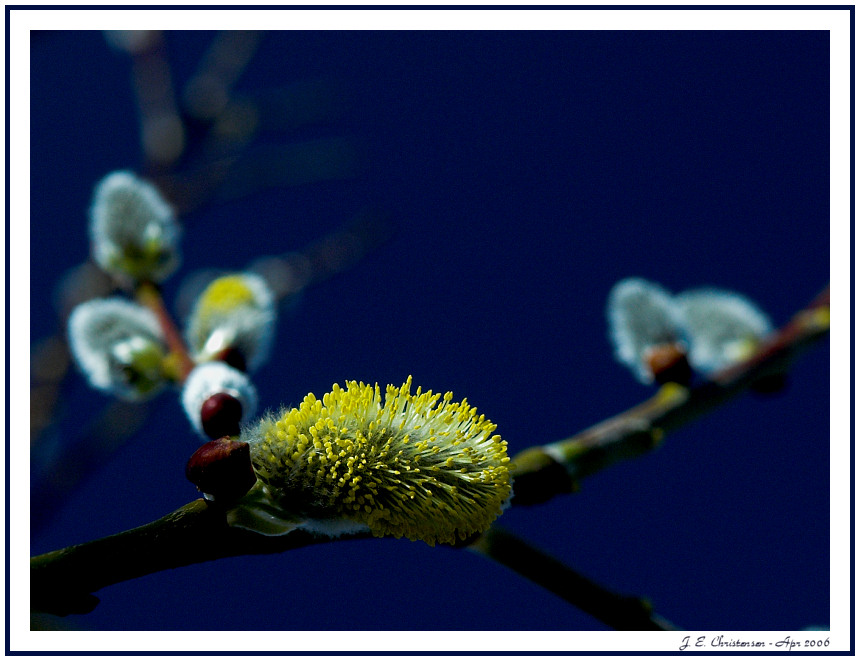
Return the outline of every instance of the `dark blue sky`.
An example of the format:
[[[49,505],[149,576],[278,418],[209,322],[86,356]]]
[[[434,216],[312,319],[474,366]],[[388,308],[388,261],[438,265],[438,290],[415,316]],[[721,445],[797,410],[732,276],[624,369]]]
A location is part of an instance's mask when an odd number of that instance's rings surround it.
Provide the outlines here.
[[[218,201],[185,217],[184,267],[165,287],[171,306],[183,278],[202,268],[240,269],[262,255],[291,252],[334,230],[369,205],[392,214],[395,237],[350,270],[308,291],[281,319],[275,356],[255,377],[263,408],[293,403],[347,379],[399,384],[411,373],[417,385],[467,398],[495,423],[513,452],[563,438],[645,399],[651,393],[613,360],[604,317],[605,296],[616,281],[634,275],[657,280],[673,291],[709,284],[745,292],[782,324],[829,280],[829,37],[827,32],[474,32],[270,32],[236,88],[251,94],[324,80],[341,112],[300,128],[277,116],[252,149],[341,137],[356,156],[354,177],[273,188],[248,197]],[[659,451],[588,479],[578,494],[505,514],[499,523],[616,591],[649,597],[660,614],[687,630],[788,630],[829,623],[829,347],[826,341],[801,358],[785,392],[770,398],[746,396],[669,437]],[[501,567],[471,554],[399,539],[326,544],[277,556],[228,559],[158,574],[104,589],[95,612],[63,622],[81,629],[204,629],[565,630],[600,629],[604,626]],[[93,184],[110,170],[142,167],[129,59],[109,48],[98,31],[34,34],[31,47],[31,339],[36,342],[57,327],[52,298],[61,275],[88,255],[86,213]],[[172,393],[158,399],[147,425],[69,496],[51,504],[52,515],[30,540],[35,554],[147,523],[196,497],[183,475],[184,463],[198,445]],[[62,395],[62,432],[52,431],[42,461],[109,401],[73,375]],[[215,33],[168,32],[167,46],[177,87],[186,82]]]

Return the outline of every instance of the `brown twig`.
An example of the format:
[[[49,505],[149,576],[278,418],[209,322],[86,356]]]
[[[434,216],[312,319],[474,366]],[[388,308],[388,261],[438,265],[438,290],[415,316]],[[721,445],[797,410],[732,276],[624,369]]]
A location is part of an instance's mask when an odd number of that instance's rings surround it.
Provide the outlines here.
[[[135,295],[139,303],[151,310],[156,317],[163,333],[169,350],[175,362],[177,382],[183,383],[194,367],[194,363],[189,354],[181,334],[166,307],[160,292],[153,283],[143,282],[138,285],[135,291]]]
[[[764,343],[752,357],[712,375],[709,381],[693,389],[671,383],[664,385],[652,398],[569,438],[547,445],[529,448],[514,457],[514,505],[538,504],[558,495],[575,491],[580,480],[622,460],[637,457],[657,447],[666,434],[691,422],[766,379],[785,373],[791,363],[800,353],[829,332],[829,287]]]
[[[298,530],[280,537],[268,537],[227,525],[223,509],[198,499],[153,522],[118,534],[40,555],[31,559],[31,610],[61,615],[90,612],[99,601],[92,593],[106,586],[164,570],[231,556],[276,553],[329,540]]]
[[[655,614],[650,603],[643,598],[614,593],[565,565],[555,558],[535,548],[503,529],[492,527],[468,548],[503,565],[551,592],[612,628],[621,631],[678,630],[674,626]]]

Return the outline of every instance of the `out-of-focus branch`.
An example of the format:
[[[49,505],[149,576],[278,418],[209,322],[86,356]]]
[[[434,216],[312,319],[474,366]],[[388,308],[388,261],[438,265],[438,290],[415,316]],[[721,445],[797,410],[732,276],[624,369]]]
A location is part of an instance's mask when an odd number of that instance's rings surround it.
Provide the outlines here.
[[[137,286],[135,293],[138,302],[149,309],[155,316],[164,335],[175,369],[175,380],[180,383],[184,382],[188,375],[194,369],[194,363],[188,352],[181,334],[166,307],[159,289],[153,283],[143,282]]]
[[[31,610],[61,615],[89,612],[100,602],[93,592],[110,585],[159,571],[230,556],[277,553],[331,540],[299,530],[277,537],[269,537],[227,525],[223,510],[201,499],[192,502],[152,523],[115,535],[41,555],[31,559]],[[638,597],[615,594],[502,529],[492,528],[470,544],[467,548],[504,565],[617,630],[675,630],[673,626],[655,614],[647,601]],[[355,533],[337,539],[367,538],[371,533]]]
[[[515,457],[513,505],[533,504],[570,491],[578,480],[622,459],[634,457],[654,447],[666,432],[677,428],[721,404],[763,378],[782,373],[800,352],[825,335],[829,329],[829,293],[825,291],[760,348],[755,356],[716,375],[706,384],[690,391],[679,387],[665,389],[644,403],[564,441],[527,450]],[[98,601],[91,593],[108,585],[166,569],[230,556],[279,552],[328,540],[299,530],[281,537],[268,537],[228,526],[222,510],[199,499],[152,523],[115,535],[31,558],[31,609],[59,614],[90,611]],[[529,577],[546,587],[563,584],[560,577],[565,574],[570,590],[592,590],[588,607],[601,612],[606,597],[558,566],[551,575]],[[496,531],[474,542],[478,551],[496,548],[495,559],[504,555],[503,548],[511,540]],[[656,619],[653,626],[670,627]]]
[[[186,145],[186,132],[176,101],[171,69],[162,32],[151,31],[142,45],[131,50],[133,84],[139,115],[141,143],[148,170],[158,171],[172,167],[182,155]]]
[[[295,252],[258,259],[248,267],[265,278],[279,301],[283,303],[328,279],[351,268],[390,239],[395,230],[395,223],[387,213],[369,208],[360,212],[351,220]],[[110,402],[79,435],[67,439],[56,453],[33,463],[40,464],[39,473],[45,477],[34,486],[31,507],[31,525],[36,530],[44,525],[69,492],[87,476],[101,467],[108,456],[142,426],[147,414],[146,405],[139,403]],[[40,361],[34,360],[31,389],[31,444],[36,448],[38,432],[50,425],[57,394],[70,364],[65,337],[59,333],[51,339],[53,350]],[[79,288],[70,287],[70,293],[62,299],[64,319],[76,304],[91,297],[107,295],[111,290],[88,288],[92,296],[71,297]],[[150,303],[160,310],[157,314],[164,324],[169,317],[157,292],[149,291]],[[87,263],[86,274],[103,273],[91,263]],[[173,352],[182,342],[177,331],[174,341]],[[114,424],[118,418],[126,422],[121,425]]]
[[[140,430],[150,413],[150,403],[113,400],[100,411],[79,437],[72,438],[70,442],[59,447],[49,458],[33,466],[34,474],[31,480],[30,513],[30,531],[41,530],[58,510],[58,503],[62,503],[94,470],[104,465],[105,459],[121,447],[128,438]]]
[[[577,489],[579,480],[623,460],[636,457],[657,447],[666,434],[691,422],[759,383],[784,373],[797,356],[829,332],[829,286],[784,326],[763,343],[754,355],[711,376],[709,381],[693,389],[671,383],[664,386],[652,397],[642,403],[569,438],[547,445],[528,448],[513,458],[514,490],[513,505],[536,504]]]
[[[366,208],[359,212],[351,221],[308,245],[300,252],[260,258],[252,263],[249,268],[264,277],[279,301],[287,300],[301,293],[305,288],[317,285],[351,268],[371,252],[388,241],[395,232],[395,225],[388,213],[372,208]]]
[[[132,80],[140,123],[140,138],[145,160],[140,167],[181,216],[214,201],[252,194],[267,186],[294,186],[314,181],[349,177],[355,170],[356,152],[347,140],[335,138],[249,150],[250,142],[263,130],[280,133],[309,124],[329,121],[338,114],[340,93],[335,85],[316,80],[297,83],[288,88],[265,89],[237,95],[234,86],[251,61],[264,34],[258,31],[219,31],[183,91],[184,113],[177,104],[164,33],[156,30],[110,30],[103,33],[110,46],[130,56]],[[70,362],[64,334],[65,320],[75,305],[92,298],[109,296],[118,286],[106,273],[88,261],[69,271],[58,288],[59,325],[56,332],[34,348],[31,388],[31,443],[38,445],[40,434],[55,422],[60,394]]]
[[[189,116],[200,121],[213,121],[222,113],[231,101],[234,85],[246,68],[259,46],[263,33],[258,31],[227,30],[219,32],[201,60],[196,71],[183,90],[183,104]]]
[[[87,261],[66,272],[55,290],[55,304],[58,314],[58,327],[56,331],[36,342],[31,348],[31,376],[30,391],[31,413],[31,445],[38,445],[40,434],[53,423],[62,390],[72,362],[65,334],[65,327],[69,315],[76,306],[93,298],[109,296],[116,288],[112,278],[91,261]]]

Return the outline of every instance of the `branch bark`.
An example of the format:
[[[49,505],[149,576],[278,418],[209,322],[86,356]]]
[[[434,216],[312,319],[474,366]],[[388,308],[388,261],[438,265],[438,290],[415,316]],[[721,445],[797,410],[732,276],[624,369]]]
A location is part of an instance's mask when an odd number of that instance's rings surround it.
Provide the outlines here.
[[[552,444],[530,448],[515,456],[513,506],[536,504],[576,489],[579,480],[623,459],[634,458],[657,446],[665,434],[690,422],[765,379],[784,373],[792,361],[804,350],[827,334],[829,327],[829,293],[828,288],[761,347],[754,356],[713,376],[709,382],[691,390],[671,383],[643,403],[567,439]],[[99,601],[92,593],[106,586],[159,571],[236,555],[276,553],[331,540],[298,530],[280,537],[268,537],[227,525],[223,509],[199,499],[149,524],[98,540],[76,545],[31,558],[31,610],[62,615],[89,612]],[[491,531],[472,543],[477,548],[487,550],[503,533]],[[548,588],[553,582],[528,576]],[[337,539],[366,537],[370,534],[346,535]]]
[[[711,376],[708,382],[691,389],[672,383],[667,384],[648,400],[571,437],[551,444],[526,449],[514,457],[514,505],[531,505],[541,503],[555,496],[576,491],[581,479],[623,460],[637,457],[659,446],[667,433],[682,427],[751,388],[767,388],[785,375],[791,364],[801,353],[829,333],[829,286],[784,326],[763,343],[754,355]]]
[[[51,552],[31,558],[31,610],[61,615],[90,612],[99,602],[92,593],[106,586],[160,571],[232,556],[277,553],[330,540],[298,529],[285,536],[271,537],[229,526],[226,521],[224,510],[202,499],[198,499],[148,524],[107,537]],[[368,533],[348,536],[352,538],[368,538]]]

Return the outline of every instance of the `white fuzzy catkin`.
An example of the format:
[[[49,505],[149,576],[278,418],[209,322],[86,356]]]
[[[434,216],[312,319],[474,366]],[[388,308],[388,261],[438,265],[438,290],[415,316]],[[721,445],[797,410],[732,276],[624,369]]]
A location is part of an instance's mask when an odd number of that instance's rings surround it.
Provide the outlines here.
[[[75,361],[93,387],[129,400],[143,399],[158,390],[163,383],[160,371],[160,360],[166,352],[165,344],[161,329],[155,315],[143,306],[118,297],[105,299],[94,299],[77,306],[69,317],[67,329],[70,349]]]
[[[214,361],[197,365],[189,374],[183,386],[181,399],[183,407],[190,422],[201,437],[208,438],[204,432],[201,417],[201,410],[204,403],[208,398],[218,393],[224,393],[235,397],[242,405],[242,416],[241,425],[245,425],[252,419],[258,404],[258,396],[255,387],[246,374],[222,362]]]
[[[103,178],[96,186],[90,213],[90,235],[94,260],[106,271],[122,279],[162,281],[176,269],[179,263],[179,243],[180,228],[172,209],[153,185],[128,171],[116,171]]]
[[[617,359],[630,368],[642,383],[651,383],[654,378],[644,359],[647,350],[656,346],[683,341],[683,326],[680,312],[671,294],[661,286],[641,278],[628,278],[617,283],[610,292],[607,313],[611,337]]]
[[[772,323],[766,314],[747,298],[735,292],[713,288],[704,288],[684,292],[676,297],[677,302],[690,338],[689,363],[698,371],[708,373],[721,369],[736,361],[745,359],[764,337],[773,330]]]

